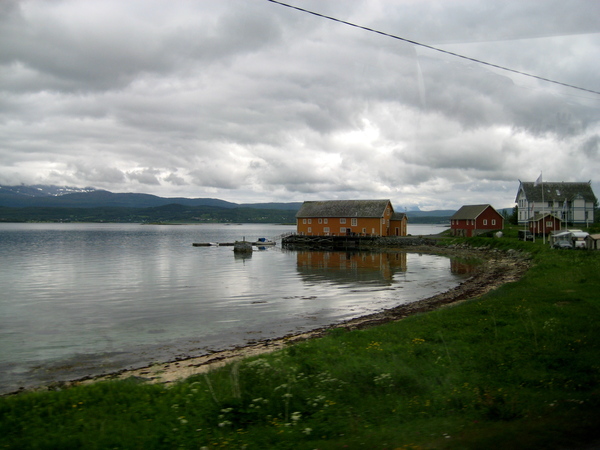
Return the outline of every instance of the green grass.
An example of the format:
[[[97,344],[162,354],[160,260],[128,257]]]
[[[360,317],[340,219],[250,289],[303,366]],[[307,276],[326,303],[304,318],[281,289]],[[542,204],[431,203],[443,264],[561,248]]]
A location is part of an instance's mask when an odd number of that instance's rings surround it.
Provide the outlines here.
[[[206,375],[196,376],[171,386],[144,385],[134,380],[101,383],[53,392],[34,392],[0,398],[0,448],[30,449],[135,449],[174,448],[321,449],[356,448],[387,449],[490,449],[573,448],[600,441],[600,279],[600,252],[548,249],[539,243],[520,242],[510,237],[501,239],[467,239],[472,245],[531,251],[534,265],[523,279],[465,303],[364,330],[333,329],[326,337],[289,346],[285,350],[236,363]]]

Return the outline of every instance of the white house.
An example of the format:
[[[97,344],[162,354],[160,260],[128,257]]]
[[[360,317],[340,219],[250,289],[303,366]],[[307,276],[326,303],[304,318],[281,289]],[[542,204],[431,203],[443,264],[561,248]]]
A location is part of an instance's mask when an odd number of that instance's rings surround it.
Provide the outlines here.
[[[594,222],[594,209],[597,199],[591,187],[591,182],[524,182],[519,180],[520,184],[515,201],[518,207],[518,220],[519,224],[525,224],[538,213],[549,213],[557,217],[563,222],[574,224],[586,224]]]

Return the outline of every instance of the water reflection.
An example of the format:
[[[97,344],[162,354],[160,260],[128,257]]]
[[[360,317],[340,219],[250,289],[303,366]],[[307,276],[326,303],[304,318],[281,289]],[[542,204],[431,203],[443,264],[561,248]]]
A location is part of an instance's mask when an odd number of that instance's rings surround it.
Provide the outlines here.
[[[408,273],[408,258],[406,252],[378,252],[358,251],[354,252],[342,251],[308,251],[297,251],[297,270],[301,277],[306,281],[328,282],[341,285],[364,284],[387,286],[393,285],[397,273]],[[449,260],[450,272],[457,275],[467,275],[472,273],[477,269],[478,261],[452,258],[441,258],[430,261],[427,268],[431,269],[441,263],[444,267],[436,267],[443,269]],[[414,269],[424,269],[420,264],[415,264]]]
[[[244,262],[252,257],[252,252],[245,252],[241,253],[237,252],[233,252],[234,260]]]
[[[467,260],[460,258],[451,258],[450,261],[450,269],[453,274],[468,275],[474,273],[477,269],[480,264],[480,262],[476,260]]]
[[[394,275],[399,272],[405,272],[407,268],[407,253],[348,252],[334,251],[297,251],[297,269],[302,278],[308,281],[326,281],[336,284],[371,284],[385,286],[391,285],[394,279]]]

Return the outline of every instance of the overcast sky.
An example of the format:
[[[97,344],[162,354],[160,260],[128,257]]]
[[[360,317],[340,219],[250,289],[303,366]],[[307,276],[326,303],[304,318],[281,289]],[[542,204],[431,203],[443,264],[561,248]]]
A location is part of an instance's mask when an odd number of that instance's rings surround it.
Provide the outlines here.
[[[335,199],[391,199],[396,209],[456,209],[464,204],[491,203],[495,208],[513,207],[519,181],[533,181],[543,172],[544,181],[591,181],[596,195],[600,197],[600,95],[542,81],[484,65],[298,11],[264,0],[75,0],[1,0],[0,5],[0,184],[52,184],[154,194],[166,197],[212,197],[234,202],[295,201]],[[440,1],[419,0],[289,0],[290,4],[437,48],[594,91],[600,91],[600,3],[594,0]]]

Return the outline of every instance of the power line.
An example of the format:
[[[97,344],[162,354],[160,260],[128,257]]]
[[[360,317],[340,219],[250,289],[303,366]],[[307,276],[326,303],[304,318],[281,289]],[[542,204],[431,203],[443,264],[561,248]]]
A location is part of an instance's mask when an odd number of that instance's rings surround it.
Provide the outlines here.
[[[600,95],[600,92],[593,90],[546,78],[484,61],[445,50],[394,35],[374,29],[312,11],[275,0],[267,0],[268,1],[286,7],[346,25],[391,38],[449,55],[498,69],[537,79],[543,81],[575,89]]]

